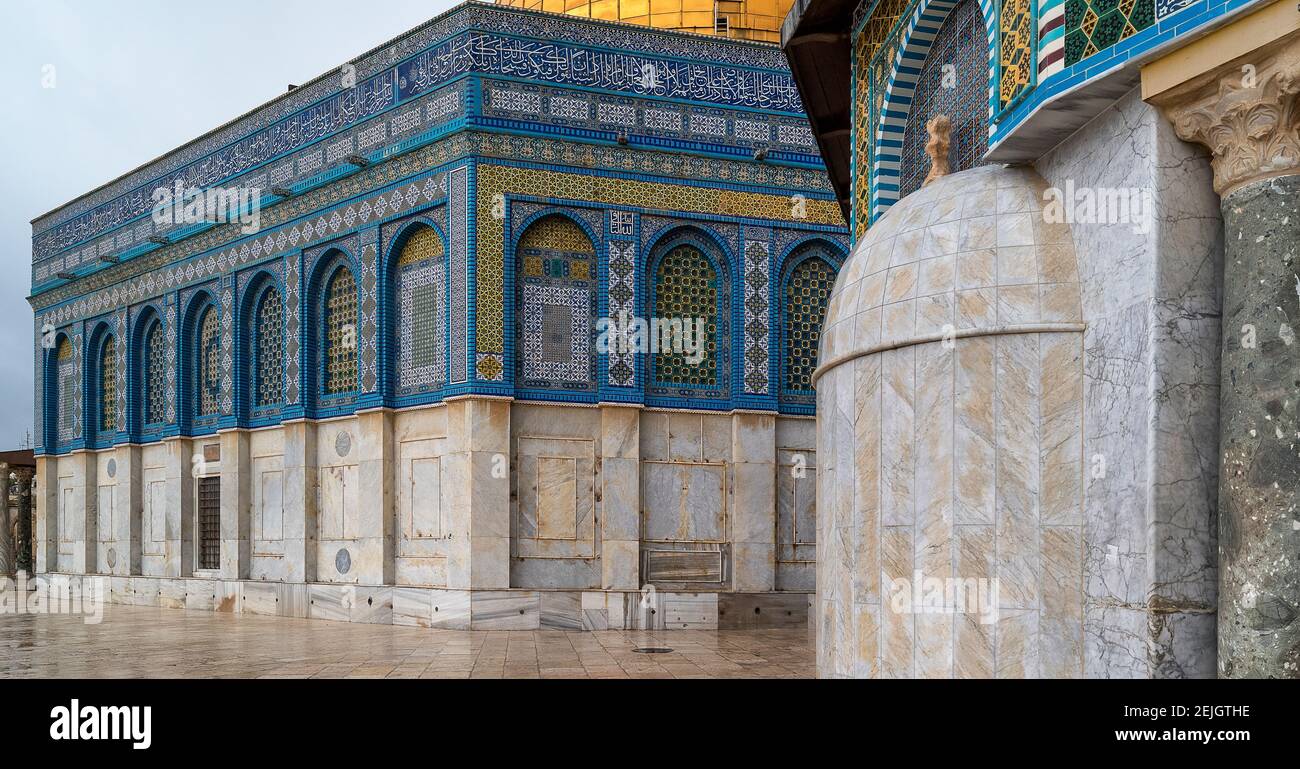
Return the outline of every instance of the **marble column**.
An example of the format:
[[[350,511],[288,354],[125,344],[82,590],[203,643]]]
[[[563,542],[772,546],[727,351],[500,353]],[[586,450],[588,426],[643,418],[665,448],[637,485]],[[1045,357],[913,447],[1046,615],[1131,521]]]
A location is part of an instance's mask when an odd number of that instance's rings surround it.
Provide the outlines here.
[[[1215,190],[1220,194],[1225,233],[1220,419],[1218,660],[1220,676],[1300,678],[1300,516],[1300,296],[1300,44],[1300,34],[1293,33],[1152,97],[1183,140],[1203,144],[1211,150]]]
[[[34,558],[32,538],[32,482],[34,471],[30,468],[18,468],[13,471],[17,478],[18,494],[18,517],[16,550],[16,570],[21,573],[32,574],[34,566]]]
[[[0,463],[0,578],[6,577],[13,572],[14,564],[14,545],[12,533],[12,525],[9,504],[9,477],[10,471],[8,463]]]

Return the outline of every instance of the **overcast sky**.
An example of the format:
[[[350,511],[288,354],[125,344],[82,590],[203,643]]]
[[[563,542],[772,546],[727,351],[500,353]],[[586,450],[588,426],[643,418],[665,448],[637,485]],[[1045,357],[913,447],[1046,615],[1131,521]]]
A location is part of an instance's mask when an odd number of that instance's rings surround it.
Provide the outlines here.
[[[384,0],[372,3],[338,0],[225,0],[220,4],[155,0],[5,0],[0,5],[0,29],[9,30],[0,49],[0,145],[7,153],[0,161],[0,450],[18,447],[33,426],[32,311],[26,300],[30,287],[31,220],[282,93],[289,83],[301,84],[455,5],[451,0]],[[42,87],[47,65],[53,65],[54,88]]]

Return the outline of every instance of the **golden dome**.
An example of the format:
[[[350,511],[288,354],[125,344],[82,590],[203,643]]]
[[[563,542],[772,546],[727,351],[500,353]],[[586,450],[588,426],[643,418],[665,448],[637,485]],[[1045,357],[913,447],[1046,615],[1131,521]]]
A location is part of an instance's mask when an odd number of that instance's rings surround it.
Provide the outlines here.
[[[500,4],[520,8],[572,15],[603,20],[627,22],[651,27],[740,39],[779,43],[781,23],[793,4],[793,0],[496,0]]]

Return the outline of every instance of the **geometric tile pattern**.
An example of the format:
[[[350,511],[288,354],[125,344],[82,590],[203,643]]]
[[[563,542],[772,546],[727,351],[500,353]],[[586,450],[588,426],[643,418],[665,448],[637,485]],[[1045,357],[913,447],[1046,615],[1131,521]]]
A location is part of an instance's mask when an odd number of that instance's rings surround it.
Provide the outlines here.
[[[175,363],[178,359],[179,302],[171,300],[167,308],[167,321],[165,325],[165,353],[166,357],[165,374],[165,423],[170,424],[176,423],[177,405],[176,401],[177,379],[177,367]]]
[[[608,285],[609,317],[620,323],[629,322],[636,317],[636,245],[629,241],[609,241],[608,246]],[[634,387],[636,383],[636,353],[626,345],[610,345],[608,371],[609,385],[619,387]]]
[[[534,221],[519,239],[516,255],[519,272],[519,303],[517,312],[519,356],[519,386],[529,389],[595,390],[594,359],[592,352],[592,330],[595,320],[595,247],[586,232],[568,216],[552,214]]]
[[[359,327],[358,338],[360,391],[368,393],[378,390],[378,334],[377,311],[378,307],[377,252],[377,240],[381,232],[376,226],[360,233],[364,242],[360,252],[361,281],[360,286]]]
[[[1124,39],[1151,26],[1156,20],[1154,0],[1065,0],[1065,31],[1064,54],[1065,66],[1070,66],[1091,55],[1114,45]]]
[[[301,395],[300,328],[300,292],[299,287],[302,261],[300,256],[285,258],[285,322],[284,331],[285,345],[286,379],[285,404],[294,405],[299,403]]]
[[[220,296],[222,329],[221,333],[220,390],[220,414],[229,416],[233,411],[233,316],[234,292],[231,279],[222,278]]]
[[[873,94],[873,71],[870,65],[880,49],[889,42],[891,31],[916,0],[879,0],[854,41],[853,61],[852,102],[854,106],[853,125],[852,211],[855,239],[865,232],[869,221],[870,199],[873,185],[874,135],[880,99],[879,94]],[[872,6],[868,0],[862,6]]]
[[[73,343],[66,337],[61,337],[56,352],[58,384],[58,440],[63,442],[74,440],[77,436],[76,416],[77,410],[75,402],[78,378]]]
[[[1032,86],[1034,70],[1034,0],[1000,0],[998,61],[999,65],[999,110],[1005,109]],[[1108,3],[1113,0],[1101,0]]]
[[[768,394],[769,345],[770,245],[768,241],[748,240],[744,247],[744,327],[745,341],[744,364],[744,391],[748,394]]]
[[[446,380],[446,282],[445,249],[441,236],[431,227],[420,225],[410,233],[396,262],[397,302],[396,328],[398,349],[397,364],[397,386],[400,393],[426,392],[440,387]]]
[[[448,205],[451,237],[450,270],[450,380],[453,384],[465,382],[468,377],[467,365],[468,345],[468,226],[468,196],[469,168],[461,167],[448,172]],[[485,329],[479,328],[478,349],[499,353],[504,352],[499,339],[497,344],[484,347]],[[480,284],[478,305],[480,315],[491,310],[484,308],[483,289]],[[496,311],[501,312],[500,292],[498,288]],[[480,378],[491,379],[485,372],[479,371]],[[501,374],[499,368],[492,373]]]
[[[971,168],[979,164],[988,147],[987,110],[987,84],[985,78],[985,31],[977,0],[962,0],[950,12],[932,43],[929,56],[917,77],[904,131],[899,174],[899,198],[918,190],[930,169],[930,160],[924,149],[928,139],[926,122],[938,114],[949,116],[952,126],[950,162],[952,172]]]
[[[116,424],[119,431],[125,430],[127,426],[127,381],[129,346],[127,339],[128,317],[127,309],[123,308],[116,313],[113,329],[116,339],[120,341],[115,345],[117,353],[116,372]]]

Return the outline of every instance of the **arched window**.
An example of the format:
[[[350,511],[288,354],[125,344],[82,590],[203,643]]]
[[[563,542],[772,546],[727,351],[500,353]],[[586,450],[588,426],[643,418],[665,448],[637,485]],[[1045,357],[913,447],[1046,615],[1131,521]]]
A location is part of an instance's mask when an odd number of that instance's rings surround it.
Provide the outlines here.
[[[284,390],[284,353],[283,304],[279,292],[273,287],[267,289],[260,298],[255,313],[254,351],[252,357],[255,363],[255,406],[260,407],[271,406],[281,402]]]
[[[114,337],[108,335],[102,345],[98,370],[99,376],[98,387],[99,429],[101,433],[112,433],[118,428],[116,416],[116,400],[117,396],[116,377],[117,372],[116,345]]]
[[[812,374],[816,367],[822,327],[831,291],[836,277],[834,268],[820,256],[806,256],[789,271],[781,297],[784,315],[781,383],[783,393],[812,394]]]
[[[444,247],[442,239],[432,227],[419,226],[411,233],[402,247],[395,265],[395,291],[396,299],[395,334],[397,341],[397,388],[400,393],[426,392],[438,388],[445,379],[445,280]]]
[[[330,395],[348,393],[356,390],[357,376],[357,297],[355,280],[350,270],[341,266],[328,282],[325,293],[324,321],[325,341],[323,353],[323,394]]]
[[[220,324],[217,312],[213,308],[209,307],[203,310],[198,326],[195,373],[196,401],[196,415],[203,416],[217,414],[220,406]]]
[[[144,379],[143,385],[144,405],[144,424],[149,425],[160,425],[166,422],[166,381],[167,363],[166,346],[161,322],[155,320],[146,332],[143,349]]]
[[[718,273],[703,252],[693,245],[683,244],[671,248],[658,264],[654,277],[654,306],[651,315],[652,326],[657,325],[662,329],[658,335],[658,350],[653,357],[653,381],[658,384],[695,388],[715,387],[719,385],[718,353],[719,297],[722,289]],[[689,340],[703,346],[692,348]]]
[[[518,241],[516,258],[519,272],[517,297],[518,383],[522,388],[595,391],[595,357],[592,353],[592,331],[595,321],[595,248],[584,230],[572,220],[562,215],[549,215],[531,224]]]
[[[987,40],[979,3],[974,0],[962,0],[948,15],[930,47],[921,72],[917,78],[904,132],[901,160],[899,198],[920,188],[930,169],[930,160],[924,149],[929,135],[925,124],[932,117],[942,114],[950,118],[952,126],[949,160],[952,173],[981,165],[988,146],[988,85]]]
[[[77,376],[73,345],[67,336],[60,338],[56,350],[56,363],[58,439],[65,441],[75,437],[76,429],[76,412],[75,397]]]

